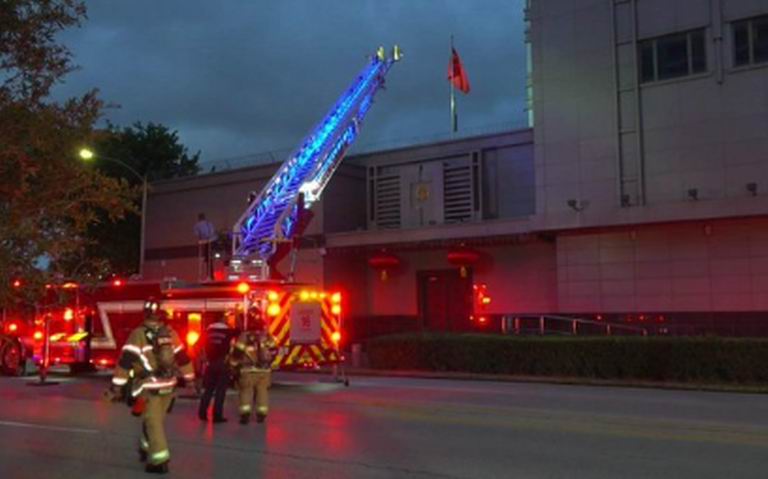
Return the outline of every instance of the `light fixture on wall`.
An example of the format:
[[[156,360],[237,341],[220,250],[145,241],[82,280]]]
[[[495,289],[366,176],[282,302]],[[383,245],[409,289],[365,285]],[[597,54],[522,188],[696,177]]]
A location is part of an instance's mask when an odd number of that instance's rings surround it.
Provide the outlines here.
[[[687,194],[690,199],[696,201],[699,199],[698,194],[698,189],[696,188],[690,188],[692,189],[688,189]]]
[[[567,201],[567,205],[572,209],[577,212],[581,212],[582,211],[587,207],[589,203],[584,201],[574,199],[570,199]]]
[[[745,187],[748,193],[752,196],[757,196],[757,187],[758,189],[757,183],[753,182],[750,182],[745,185]]]

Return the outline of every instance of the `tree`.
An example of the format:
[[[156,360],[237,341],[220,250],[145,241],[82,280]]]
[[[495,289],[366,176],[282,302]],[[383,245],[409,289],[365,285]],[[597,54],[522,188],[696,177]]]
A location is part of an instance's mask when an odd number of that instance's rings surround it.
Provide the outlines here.
[[[198,174],[199,151],[190,157],[185,146],[180,143],[178,133],[161,124],[151,122],[144,124],[137,122],[133,126],[121,128],[109,123],[107,130],[98,133],[95,141],[96,160],[100,171],[111,177],[124,180],[137,188],[141,186],[141,180],[123,165],[112,161],[98,161],[98,157],[117,159],[151,181]],[[130,214],[118,222],[103,221],[93,225],[89,230],[89,235],[94,241],[94,246],[89,252],[96,257],[108,258],[113,273],[124,276],[137,272],[139,263],[140,217],[136,214]],[[135,205],[135,212],[140,211],[140,202]]]
[[[114,220],[122,217],[131,209],[136,193],[125,181],[109,177],[85,166],[76,158],[77,147],[93,138],[93,127],[102,107],[95,90],[62,102],[50,101],[50,89],[73,69],[70,50],[57,42],[57,35],[63,29],[80,26],[86,13],[84,3],[74,0],[0,0],[0,280],[0,281],[0,304],[6,304],[18,294],[12,283],[18,279],[25,286],[21,289],[31,301],[41,292],[44,284],[57,278],[97,277],[104,264],[103,260],[85,254],[91,243],[86,234],[89,226],[103,218]],[[50,265],[44,270],[40,266],[41,257]]]

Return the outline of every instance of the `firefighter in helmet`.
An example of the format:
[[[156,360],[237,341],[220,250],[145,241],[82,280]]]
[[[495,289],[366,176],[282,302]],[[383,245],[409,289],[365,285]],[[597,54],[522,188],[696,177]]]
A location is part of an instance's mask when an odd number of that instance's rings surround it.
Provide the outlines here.
[[[233,346],[230,356],[230,364],[234,370],[239,392],[239,411],[241,424],[246,424],[250,421],[255,393],[256,405],[256,420],[260,423],[265,420],[268,412],[268,389],[271,379],[271,364],[276,352],[276,344],[274,338],[269,335],[266,325],[259,310],[254,308],[249,311],[247,318],[247,324],[243,325],[244,331],[240,335]]]
[[[144,302],[144,323],[131,332],[123,348],[113,377],[111,394],[114,399],[120,399],[125,395],[143,405],[143,423],[139,451],[140,459],[146,462],[146,472],[167,474],[170,455],[164,429],[164,421],[166,414],[172,407],[179,374],[188,385],[194,378],[193,365],[177,333],[165,323],[165,313],[153,297]]]

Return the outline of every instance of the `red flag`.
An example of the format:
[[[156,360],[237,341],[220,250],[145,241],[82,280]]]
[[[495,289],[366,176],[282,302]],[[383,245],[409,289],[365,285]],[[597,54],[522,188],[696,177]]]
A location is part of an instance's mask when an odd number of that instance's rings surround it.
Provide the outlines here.
[[[470,86],[467,74],[462,64],[459,56],[456,50],[452,48],[452,55],[448,70],[448,78],[458,90],[466,94],[470,92]]]

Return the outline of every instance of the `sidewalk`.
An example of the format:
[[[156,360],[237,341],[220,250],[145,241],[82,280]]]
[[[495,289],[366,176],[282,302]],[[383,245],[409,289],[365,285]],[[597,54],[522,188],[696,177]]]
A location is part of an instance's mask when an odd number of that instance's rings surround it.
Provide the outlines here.
[[[635,380],[615,380],[574,377],[542,376],[524,376],[441,371],[401,370],[383,370],[367,368],[347,368],[346,372],[351,377],[382,377],[449,380],[533,383],[571,385],[613,387],[647,388],[677,390],[688,390],[718,392],[730,392],[764,394],[768,393],[768,385],[709,384],[685,383]],[[353,386],[355,381],[351,381]]]

